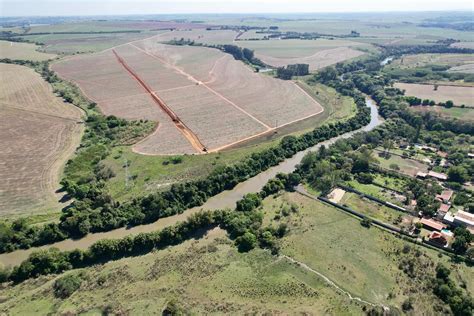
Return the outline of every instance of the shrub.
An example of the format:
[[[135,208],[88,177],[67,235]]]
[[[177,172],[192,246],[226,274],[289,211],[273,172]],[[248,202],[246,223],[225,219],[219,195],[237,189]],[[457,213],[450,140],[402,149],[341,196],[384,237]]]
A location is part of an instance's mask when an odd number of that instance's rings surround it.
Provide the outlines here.
[[[372,220],[366,217],[362,219],[360,223],[363,227],[370,228],[372,224]]]
[[[59,298],[66,298],[72,295],[75,291],[79,289],[82,282],[82,276],[78,274],[68,274],[56,280],[53,286],[54,291],[54,295]]]

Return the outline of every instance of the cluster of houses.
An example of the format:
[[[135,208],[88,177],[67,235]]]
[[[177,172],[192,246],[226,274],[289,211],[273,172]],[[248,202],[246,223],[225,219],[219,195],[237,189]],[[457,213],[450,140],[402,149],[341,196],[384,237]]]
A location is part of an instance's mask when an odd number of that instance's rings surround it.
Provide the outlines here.
[[[451,200],[454,192],[451,190],[444,190],[443,192],[435,197],[442,203],[438,209],[436,217],[432,218],[423,218],[419,221],[425,228],[432,231],[428,237],[429,241],[438,245],[446,247],[449,241],[453,236],[451,229],[460,226],[464,226],[474,235],[474,214],[462,210],[454,211],[456,212],[451,211]]]

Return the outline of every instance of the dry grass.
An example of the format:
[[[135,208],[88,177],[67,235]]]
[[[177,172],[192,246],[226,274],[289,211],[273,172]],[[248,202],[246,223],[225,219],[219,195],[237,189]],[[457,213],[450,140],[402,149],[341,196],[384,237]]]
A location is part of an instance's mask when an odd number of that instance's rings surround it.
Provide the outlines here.
[[[2,215],[16,215],[24,213],[35,213],[49,211],[60,207],[55,191],[59,188],[59,176],[66,159],[72,154],[79,143],[83,128],[79,123],[81,115],[80,110],[70,105],[64,103],[52,93],[51,89],[40,76],[30,69],[18,65],[0,64],[1,75],[0,80],[0,138],[0,175],[2,179],[0,183],[0,207]]]
[[[445,102],[449,100],[453,101],[455,105],[461,105],[463,104],[470,107],[474,106],[474,87],[454,86],[447,86],[439,85],[437,90],[435,91],[433,85],[429,84],[418,84],[400,83],[396,83],[394,87],[407,91],[404,93],[408,96],[415,96],[422,99],[428,99],[433,100],[437,102]]]
[[[41,61],[51,59],[57,56],[53,54],[48,54],[37,51],[38,46],[34,44],[26,43],[12,42],[4,41],[0,41],[0,59],[7,58],[11,59],[26,60]]]

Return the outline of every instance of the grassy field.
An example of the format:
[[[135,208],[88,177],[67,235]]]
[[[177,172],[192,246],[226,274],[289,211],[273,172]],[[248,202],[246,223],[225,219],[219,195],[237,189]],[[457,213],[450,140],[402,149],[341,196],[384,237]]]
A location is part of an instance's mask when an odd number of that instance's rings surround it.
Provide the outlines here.
[[[418,161],[407,158],[403,158],[399,156],[395,155],[391,155],[389,159],[384,158],[386,157],[381,157],[376,153],[372,156],[377,159],[380,164],[380,166],[386,169],[390,169],[390,165],[395,164],[400,168],[400,172],[412,176],[416,175],[417,172],[427,172],[428,166],[425,164]]]
[[[434,90],[434,86],[430,84],[420,84],[400,83],[396,83],[394,86],[402,90],[405,90],[405,95],[410,96],[415,96],[422,99],[426,99],[433,100],[436,102],[445,102],[449,100],[453,101],[455,105],[460,106],[464,104],[465,106],[474,107],[474,87],[453,86],[443,85],[439,85],[436,91]]]
[[[370,301],[400,308],[400,304],[409,296],[414,296],[415,314],[436,314],[433,309],[439,302],[425,287],[417,278],[409,277],[398,269],[399,260],[405,255],[400,251],[405,243],[389,233],[374,227],[368,229],[361,226],[358,220],[337,209],[295,193],[287,193],[277,198],[267,198],[264,204],[265,218],[268,222],[279,213],[283,204],[297,204],[299,211],[288,218],[283,217],[280,221],[288,221],[290,226],[290,234],[283,239],[281,252],[323,273],[337,284],[354,295]],[[472,292],[474,285],[474,280],[470,268],[462,264],[456,264],[448,263],[448,258],[438,256],[436,251],[416,247],[421,253],[419,257],[434,262],[442,262],[449,265],[458,280],[463,279],[467,285],[468,290]],[[425,267],[418,267],[417,273],[422,276],[433,272],[432,264]]]
[[[262,250],[254,250],[249,253],[239,253],[221,230],[213,230],[202,239],[189,241],[177,246],[139,257],[124,259],[93,267],[74,271],[63,274],[82,274],[83,281],[80,288],[72,295],[64,300],[54,296],[53,283],[61,276],[50,276],[28,281],[16,286],[9,286],[2,290],[1,312],[18,315],[27,313],[44,314],[83,313],[89,315],[100,315],[105,313],[139,315],[160,314],[170,301],[176,301],[179,307],[193,314],[264,314],[265,312],[273,314],[325,314],[352,315],[363,314],[360,304],[350,302],[348,298],[338,293],[317,276],[285,260],[281,260]]]
[[[0,178],[0,215],[5,216],[12,216],[42,213],[58,210],[65,205],[57,202],[62,197],[55,193],[60,187],[59,182],[60,175],[67,159],[72,155],[79,144],[83,129],[83,125],[79,124],[81,120],[81,111],[70,104],[66,104],[52,93],[52,88],[33,70],[26,67],[10,64],[0,64],[0,71],[6,76],[0,76],[0,85],[2,89],[0,95],[0,162]]]
[[[474,121],[474,108],[457,108],[459,107],[448,108],[437,106],[411,106],[410,109],[417,112],[423,113],[427,112],[431,112],[436,113],[443,117],[455,118],[457,119],[469,121]]]
[[[11,59],[26,60],[41,61],[51,59],[56,57],[56,55],[44,53],[37,51],[40,47],[40,46],[34,44],[4,41],[0,41],[0,59],[7,58]]]
[[[474,63],[473,59],[474,55],[472,54],[418,54],[414,55],[404,55],[403,58],[395,59],[389,66],[396,66],[400,68],[406,68],[423,67],[428,65],[432,65],[455,66]]]
[[[204,177],[217,167],[237,162],[255,152],[259,151],[274,145],[286,134],[293,134],[297,135],[314,128],[322,123],[345,119],[354,115],[357,107],[351,98],[341,96],[333,89],[319,84],[310,86],[299,82],[305,90],[313,96],[325,109],[323,113],[310,120],[304,121],[293,126],[287,126],[276,134],[272,134],[267,138],[245,143],[243,146],[218,153],[202,155],[184,155],[181,162],[176,164],[172,162],[174,156],[150,156],[138,154],[132,151],[130,147],[116,147],[106,159],[105,163],[113,169],[116,175],[107,182],[107,186],[113,197],[122,200],[132,197],[144,195],[167,187],[173,183]],[[125,161],[129,162],[128,171],[133,180],[129,181],[129,188],[125,187],[126,168],[124,168]]]
[[[363,184],[355,180],[350,180],[352,181],[347,181],[347,184],[357,190],[363,193],[397,205],[404,206],[400,199],[397,199],[397,195],[392,195],[393,192],[389,191],[374,184]],[[405,190],[400,184],[400,182],[396,183],[394,178],[388,178],[390,182],[389,183],[389,187],[399,185],[402,192]],[[385,185],[384,180],[375,178],[373,182],[378,183]],[[386,177],[383,178],[387,179]]]
[[[346,192],[341,200],[339,204],[347,206],[356,211],[370,217],[371,218],[379,220],[385,223],[390,224],[396,226],[395,224],[399,218],[406,216],[404,213],[395,210],[378,204],[367,199],[362,198],[354,193]]]

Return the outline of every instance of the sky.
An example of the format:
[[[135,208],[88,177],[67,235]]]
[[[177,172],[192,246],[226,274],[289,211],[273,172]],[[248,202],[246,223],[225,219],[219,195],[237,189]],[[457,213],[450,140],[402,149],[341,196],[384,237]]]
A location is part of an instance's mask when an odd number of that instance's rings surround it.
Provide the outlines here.
[[[474,11],[474,0],[341,0],[241,0],[237,1],[231,0],[0,0],[0,16],[50,16],[105,15],[151,14],[196,13],[264,13],[339,12],[421,11],[438,11],[447,10],[451,11],[464,10]]]

